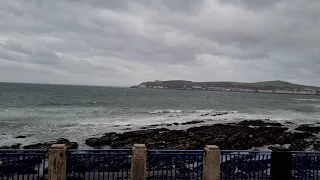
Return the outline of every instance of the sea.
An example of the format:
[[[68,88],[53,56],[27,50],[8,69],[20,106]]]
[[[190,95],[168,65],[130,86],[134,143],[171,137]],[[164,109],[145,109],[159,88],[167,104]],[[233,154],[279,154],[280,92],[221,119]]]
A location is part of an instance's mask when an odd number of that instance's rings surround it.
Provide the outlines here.
[[[85,147],[85,139],[92,137],[98,137],[107,132],[122,132],[136,130],[156,124],[182,123],[200,119],[204,123],[186,126],[171,126],[166,128],[184,129],[193,126],[198,126],[219,123],[235,122],[245,120],[268,119],[282,123],[311,124],[320,123],[320,96],[304,95],[274,94],[227,92],[197,91],[153,89],[135,89],[116,87],[109,87],[62,85],[28,84],[16,83],[0,83],[0,146],[18,144],[27,145],[40,142],[46,142],[60,138],[65,138],[79,143],[81,147]],[[227,114],[216,116],[209,116],[216,113],[224,112]],[[28,136],[23,139],[15,138],[19,135]]]

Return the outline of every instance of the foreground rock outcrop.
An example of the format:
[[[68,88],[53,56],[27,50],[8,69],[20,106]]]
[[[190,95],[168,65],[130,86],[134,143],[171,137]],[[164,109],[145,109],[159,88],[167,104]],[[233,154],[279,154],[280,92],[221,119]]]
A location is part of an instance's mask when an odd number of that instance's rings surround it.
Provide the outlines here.
[[[301,148],[307,148],[315,143],[315,136],[309,132],[289,132],[288,129],[281,124],[269,121],[257,120],[253,120],[251,121],[242,121],[238,123],[220,124],[209,125],[207,126],[193,127],[186,130],[171,130],[164,128],[140,130],[122,133],[107,133],[103,136],[98,138],[91,138],[86,140],[86,144],[92,147],[98,148],[102,146],[109,146],[115,149],[131,148],[134,143],[145,143],[149,149],[203,149],[206,144],[212,144],[217,145],[222,149],[249,149],[257,147],[261,147],[267,145],[272,145],[276,144],[283,145],[288,144],[290,150],[305,150]]]
[[[63,138],[59,138],[61,139],[58,139],[54,141],[42,143],[38,143],[25,146],[22,147],[25,149],[47,149],[53,144],[64,144],[66,145],[68,149],[77,149],[79,146],[77,142],[71,142],[67,139]]]

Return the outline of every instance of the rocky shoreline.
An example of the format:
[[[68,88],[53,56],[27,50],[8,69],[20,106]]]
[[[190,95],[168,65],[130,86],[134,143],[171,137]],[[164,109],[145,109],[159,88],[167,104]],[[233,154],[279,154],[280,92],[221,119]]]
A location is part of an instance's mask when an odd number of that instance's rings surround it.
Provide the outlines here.
[[[192,121],[180,124],[176,123],[170,124],[157,124],[146,127],[139,130],[121,133],[109,132],[98,138],[89,138],[85,142],[88,146],[96,148],[130,149],[134,143],[144,143],[150,149],[203,149],[206,144],[217,145],[222,149],[237,150],[253,149],[267,146],[271,150],[276,146],[286,146],[289,150],[298,151],[320,151],[320,141],[317,135],[320,131],[320,127],[313,125],[298,125],[293,129],[289,129],[287,125],[267,120],[246,120],[235,123],[216,124],[203,126],[191,127],[185,130],[171,130],[165,127],[182,125],[199,125],[203,121]],[[107,164],[101,164],[105,159],[93,154],[79,155],[73,155],[74,159],[68,159],[68,163],[67,172],[71,174],[82,172],[81,177],[75,177],[72,175],[66,179],[81,179],[89,173],[105,172],[114,175],[114,172],[129,172],[130,168],[130,159],[126,156],[120,157],[111,155],[107,158],[112,162]],[[249,162],[244,159],[234,158],[221,163],[221,168],[222,176],[237,178],[248,178],[248,173],[259,174],[263,173],[265,177],[270,176],[271,159],[269,158],[260,160],[248,161],[253,164],[258,164],[262,167],[252,171],[244,167],[242,161]],[[156,156],[149,155],[148,164],[148,171],[152,172],[159,171],[161,173],[151,174],[148,178],[161,177],[165,177],[169,175],[160,174],[169,167],[176,179],[184,179],[185,174],[182,172],[189,172],[198,177],[197,174],[202,173],[201,167],[194,169],[188,169],[190,164],[195,164],[194,159],[174,159],[175,164],[170,164],[165,167],[159,166],[163,160]],[[19,169],[19,173],[36,174],[37,179],[46,179],[48,171],[47,166],[41,174],[34,166],[40,166],[45,157],[33,157],[25,162],[18,158],[7,157],[3,153],[2,161],[0,166],[3,170],[2,175],[10,177],[12,173],[12,167]],[[53,143],[64,144],[70,149],[77,149],[79,146],[77,142],[71,142],[63,137],[54,141],[29,145],[21,147],[21,143],[11,146],[0,147],[0,149],[48,149]],[[308,160],[309,164],[307,165],[297,163],[296,169],[308,169],[313,163],[312,159]],[[241,169],[245,174],[235,174],[236,169]],[[252,154],[246,158],[255,159],[255,154]],[[294,175],[298,177],[303,177],[302,172]],[[202,161],[201,156],[199,162],[195,162],[201,165]],[[20,136],[16,138],[26,138],[28,137]],[[125,173],[126,179],[130,175]],[[31,161],[32,163],[32,168],[29,167]],[[180,165],[183,160],[184,166]]]
[[[264,147],[272,148],[274,146],[284,146],[293,151],[302,151],[307,150],[316,151],[320,151],[320,140],[317,135],[320,131],[320,126],[303,125],[297,126],[292,130],[288,128],[288,124],[283,124],[266,119],[262,120],[246,120],[235,123],[216,124],[191,127],[185,130],[171,130],[167,128],[171,126],[198,125],[204,121],[197,120],[183,123],[161,124],[156,124],[141,128],[141,130],[132,131],[121,133],[109,132],[100,137],[89,138],[84,142],[87,146],[95,148],[129,149],[135,143],[141,143],[146,144],[147,148],[152,149],[203,149],[206,144],[217,145],[222,149],[239,150],[243,150]],[[12,146],[8,146],[0,147],[0,149],[46,149],[55,143],[59,143],[66,144],[69,149],[77,149],[79,146],[77,142],[71,142],[66,139],[62,138],[57,140],[49,142],[33,144],[21,147],[21,144],[16,144]],[[24,138],[22,135],[18,138]]]
[[[191,127],[185,130],[171,130],[166,128],[166,126],[188,125],[201,123],[204,121],[194,121],[178,124],[157,124],[142,128],[143,130],[134,131],[122,133],[117,133],[113,132],[104,134],[102,137],[94,138],[90,138],[86,140],[86,144],[91,147],[98,148],[108,146],[114,149],[122,149],[131,148],[134,143],[143,143],[150,149],[203,149],[206,144],[217,145],[222,149],[239,150],[243,150],[257,148],[267,146],[287,146],[291,150],[295,151],[312,150],[316,151],[320,150],[320,142],[314,133],[320,132],[320,127],[314,127],[306,125],[302,125],[292,131],[286,125],[268,120],[246,120],[235,123],[217,124],[195,127]]]

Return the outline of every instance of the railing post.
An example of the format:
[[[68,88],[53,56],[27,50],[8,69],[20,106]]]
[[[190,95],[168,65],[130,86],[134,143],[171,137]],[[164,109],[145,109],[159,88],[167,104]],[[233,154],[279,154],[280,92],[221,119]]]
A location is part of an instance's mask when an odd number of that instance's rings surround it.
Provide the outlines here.
[[[212,145],[207,145],[204,150],[205,150],[204,169],[204,180],[220,180],[220,164],[221,152],[218,146]]]
[[[279,148],[273,150],[273,151],[271,154],[272,163],[271,164],[271,176],[272,180],[290,180],[291,178],[291,168],[292,154],[288,149],[279,147]]]
[[[49,150],[48,167],[48,180],[66,180],[67,161],[67,149],[66,145],[62,144],[53,144]]]
[[[144,180],[146,179],[147,161],[147,149],[145,145],[143,144],[134,144],[133,148],[132,149],[132,154],[131,169],[131,180]]]

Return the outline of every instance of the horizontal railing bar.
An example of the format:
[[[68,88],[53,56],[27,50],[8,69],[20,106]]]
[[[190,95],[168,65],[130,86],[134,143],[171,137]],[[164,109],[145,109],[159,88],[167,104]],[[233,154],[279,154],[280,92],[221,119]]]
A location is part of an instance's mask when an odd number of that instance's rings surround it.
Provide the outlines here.
[[[206,152],[203,150],[148,150],[148,152]]]
[[[266,153],[270,153],[273,151],[263,150],[265,151],[255,150],[221,150],[221,152],[228,152],[226,153],[235,152],[249,152],[247,153],[253,152]]]
[[[48,149],[34,149],[30,150],[24,149],[2,149],[1,148],[0,153],[5,152],[48,152]]]
[[[84,152],[82,151],[87,152],[92,152],[90,151],[95,152],[109,152],[116,151],[114,152],[121,151],[125,151],[123,152],[132,151],[129,149],[102,149],[104,150],[98,149],[92,149],[88,150],[80,149],[71,149],[67,151],[70,152]]]
[[[20,156],[26,156],[26,157],[30,155],[34,156],[33,157],[37,156],[41,157],[46,154],[8,154],[6,155],[2,155],[2,157],[7,157]]]
[[[185,154],[180,154],[168,153],[170,154],[166,153],[151,153],[148,155],[155,156],[162,156],[160,155],[169,156],[178,156],[176,157],[181,156],[204,156],[204,154],[187,154],[183,153]]]
[[[101,157],[106,156],[107,157],[109,155],[118,155],[118,157],[125,156],[131,156],[131,154],[105,154],[99,153],[101,154],[72,154],[68,156],[91,156],[89,155],[97,156],[101,155]],[[122,156],[119,156],[120,155]]]
[[[320,154],[320,151],[289,151],[293,153],[304,154]]]

